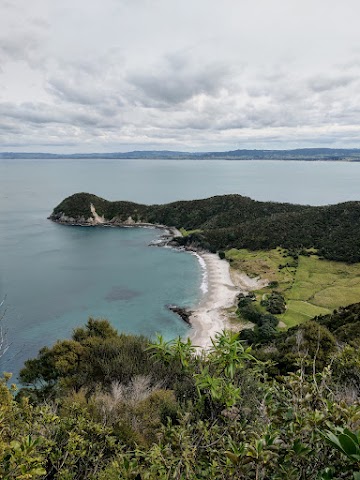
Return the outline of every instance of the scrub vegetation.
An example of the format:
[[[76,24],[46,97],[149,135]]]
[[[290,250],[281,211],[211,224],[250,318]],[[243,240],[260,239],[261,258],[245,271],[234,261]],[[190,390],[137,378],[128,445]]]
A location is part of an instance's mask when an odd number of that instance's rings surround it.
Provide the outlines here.
[[[108,480],[222,479],[227,480],[242,478],[259,480],[287,478],[293,480],[359,479],[360,469],[359,453],[360,399],[359,313],[360,303],[324,317],[318,318],[281,334],[271,346],[248,347],[236,333],[225,332],[218,335],[209,352],[197,355],[190,341],[165,342],[160,336],[155,342],[142,337],[118,334],[107,321],[90,319],[84,327],[75,330],[71,339],[59,341],[51,348],[43,348],[37,357],[28,361],[21,373],[22,382],[27,385],[17,392],[15,386],[7,386],[9,374],[0,383],[0,476],[5,479]]]

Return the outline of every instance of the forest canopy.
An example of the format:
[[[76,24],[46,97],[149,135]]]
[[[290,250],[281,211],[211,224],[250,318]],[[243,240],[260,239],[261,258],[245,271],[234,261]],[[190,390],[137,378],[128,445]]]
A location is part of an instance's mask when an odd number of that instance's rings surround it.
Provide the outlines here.
[[[53,221],[60,221],[65,216],[72,219],[72,223],[85,223],[91,215],[90,204],[94,205],[98,215],[103,215],[110,224],[120,224],[130,217],[136,222],[140,222],[173,226],[194,232],[182,237],[176,237],[177,244],[192,248],[202,248],[213,252],[227,250],[231,248],[257,250],[267,250],[279,247],[300,252],[315,248],[318,255],[326,259],[351,263],[360,262],[360,202],[347,202],[334,205],[318,206],[295,205],[287,203],[262,202],[238,195],[222,195],[200,200],[180,201],[162,205],[145,205],[121,201],[111,202],[91,194],[79,193],[67,198],[56,207],[50,217]]]

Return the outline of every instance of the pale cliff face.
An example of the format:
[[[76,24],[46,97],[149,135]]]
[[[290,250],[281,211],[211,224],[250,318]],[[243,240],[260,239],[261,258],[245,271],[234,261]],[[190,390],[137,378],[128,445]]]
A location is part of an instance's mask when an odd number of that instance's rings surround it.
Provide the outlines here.
[[[63,223],[71,223],[88,224],[97,225],[106,223],[107,221],[104,217],[97,214],[95,207],[91,204],[90,203],[90,208],[92,216],[88,217],[90,218],[85,218],[85,216],[77,217],[78,218],[71,217],[61,212],[61,216],[56,216],[56,220]]]
[[[87,220],[84,216],[75,218],[74,217],[70,217],[62,213],[61,216],[56,219],[58,222],[63,223],[72,223],[70,224],[77,223],[81,224],[84,223],[93,223],[94,221],[95,220],[91,217],[90,216]]]
[[[97,213],[95,208],[93,204],[91,202],[90,207],[93,218],[89,218],[90,222],[94,224],[101,224],[106,223],[106,221],[104,217],[104,214],[103,216],[99,216]]]
[[[85,216],[77,217],[76,218],[69,216],[64,213],[60,215],[48,217],[61,223],[77,224],[100,225],[104,224],[125,225],[133,225],[142,224],[141,220],[135,221],[130,215],[126,220],[122,221],[119,217],[115,217],[110,220],[106,219],[103,214],[101,217],[96,211],[95,207],[90,203],[91,215],[93,215],[85,219]]]
[[[93,204],[90,204],[90,208],[92,213],[93,218],[88,218],[88,222],[93,224],[95,225],[100,224],[109,223],[109,220],[105,219],[104,215],[100,217],[97,213],[95,208]],[[126,220],[122,222],[125,225],[134,225],[140,222],[135,222],[135,221],[130,215]]]
[[[136,223],[132,218],[130,215],[123,223],[126,225],[132,225],[136,224]]]

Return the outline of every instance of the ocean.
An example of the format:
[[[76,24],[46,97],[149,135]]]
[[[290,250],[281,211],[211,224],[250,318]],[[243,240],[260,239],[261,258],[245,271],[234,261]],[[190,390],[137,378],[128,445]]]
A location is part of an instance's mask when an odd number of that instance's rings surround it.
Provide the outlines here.
[[[5,300],[0,312],[8,350],[0,357],[0,371],[11,371],[16,376],[26,359],[34,357],[42,346],[53,344],[56,340],[69,337],[73,329],[86,323],[88,317],[107,318],[120,331],[151,336],[160,333],[167,339],[185,335],[189,329],[180,319],[166,308],[169,304],[193,307],[200,301],[204,288],[203,281],[205,272],[195,255],[147,245],[162,233],[155,229],[127,228],[102,228],[68,227],[52,223],[47,217],[59,202],[75,192],[90,192],[110,200],[126,200],[150,204],[206,197],[229,193],[239,193],[257,200],[282,201],[305,204],[320,205],[360,199],[360,163],[327,162],[150,160],[93,160],[0,160],[0,303]]]

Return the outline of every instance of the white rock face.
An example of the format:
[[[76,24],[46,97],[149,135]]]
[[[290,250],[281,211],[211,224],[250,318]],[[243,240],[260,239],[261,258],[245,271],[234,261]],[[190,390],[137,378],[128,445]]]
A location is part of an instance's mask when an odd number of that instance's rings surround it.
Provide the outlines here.
[[[90,207],[93,218],[91,219],[90,217],[89,220],[94,224],[102,224],[106,222],[106,221],[103,214],[103,216],[99,216],[97,213],[95,208],[93,204],[91,202]]]
[[[76,220],[72,217],[69,217],[63,213],[62,213],[61,217],[59,219],[60,222],[70,223],[74,223],[75,221]]]
[[[94,204],[90,203],[91,216],[87,218],[84,216],[73,218],[61,212],[61,216],[54,216],[55,220],[61,223],[76,224],[97,225],[108,224],[129,226],[140,225],[152,225],[147,223],[143,223],[141,219],[134,220],[130,214],[127,219],[123,221],[118,215],[109,220],[103,215],[101,216],[97,213]]]

